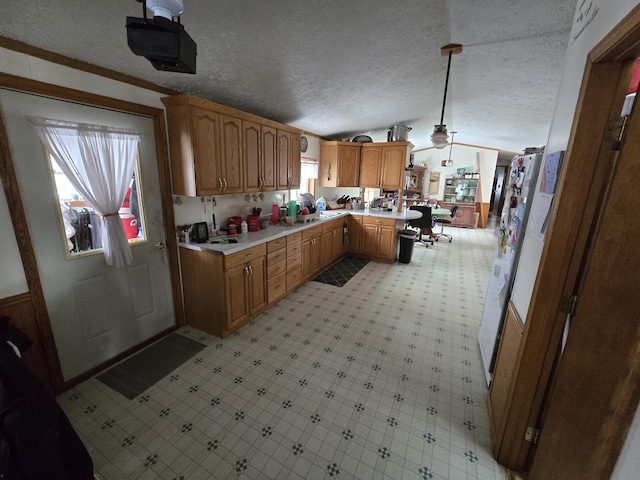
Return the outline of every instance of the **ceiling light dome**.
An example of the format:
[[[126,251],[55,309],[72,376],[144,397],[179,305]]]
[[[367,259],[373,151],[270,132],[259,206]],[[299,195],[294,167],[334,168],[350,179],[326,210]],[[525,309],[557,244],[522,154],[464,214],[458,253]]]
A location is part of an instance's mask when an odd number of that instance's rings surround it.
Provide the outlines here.
[[[434,131],[431,135],[430,139],[434,147],[441,149],[447,146],[448,142],[448,136],[447,132],[446,125],[435,125]]]

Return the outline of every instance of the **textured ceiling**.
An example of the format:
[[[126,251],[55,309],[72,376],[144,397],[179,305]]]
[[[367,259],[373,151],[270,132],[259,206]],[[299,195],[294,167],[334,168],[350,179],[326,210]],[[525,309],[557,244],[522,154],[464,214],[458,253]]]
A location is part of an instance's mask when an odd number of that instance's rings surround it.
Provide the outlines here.
[[[127,47],[125,16],[142,16],[142,4],[134,0],[32,0],[4,2],[0,35],[130,75],[170,88],[283,122],[328,138],[347,139],[364,132],[378,141],[385,140],[388,128],[398,123],[413,127],[408,137],[419,149],[430,146],[429,136],[440,119],[448,58],[440,56],[440,47],[449,43],[463,44],[463,52],[453,56],[445,117],[449,131],[457,131],[456,142],[480,145],[513,152],[545,144],[555,103],[576,0],[400,0],[307,0],[248,1],[244,0],[186,0],[181,22],[198,46],[197,75],[157,72],[145,58],[135,56]]]

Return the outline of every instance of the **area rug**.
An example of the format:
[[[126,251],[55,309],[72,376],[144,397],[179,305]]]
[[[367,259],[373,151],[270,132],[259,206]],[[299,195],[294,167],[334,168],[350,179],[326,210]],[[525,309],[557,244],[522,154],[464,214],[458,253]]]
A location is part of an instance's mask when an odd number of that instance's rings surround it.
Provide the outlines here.
[[[173,333],[155,343],[96,377],[99,380],[128,399],[132,400],[181,365],[190,358],[207,346],[177,333]]]
[[[352,257],[346,256],[325,270],[312,280],[315,281],[340,287],[344,285],[370,261]]]

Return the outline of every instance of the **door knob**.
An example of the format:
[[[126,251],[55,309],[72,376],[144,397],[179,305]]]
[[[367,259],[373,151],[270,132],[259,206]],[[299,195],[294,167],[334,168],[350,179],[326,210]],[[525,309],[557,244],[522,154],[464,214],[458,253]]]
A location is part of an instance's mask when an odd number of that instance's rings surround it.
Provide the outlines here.
[[[155,244],[155,248],[158,250],[161,250],[165,248],[165,244],[162,242],[158,242]]]

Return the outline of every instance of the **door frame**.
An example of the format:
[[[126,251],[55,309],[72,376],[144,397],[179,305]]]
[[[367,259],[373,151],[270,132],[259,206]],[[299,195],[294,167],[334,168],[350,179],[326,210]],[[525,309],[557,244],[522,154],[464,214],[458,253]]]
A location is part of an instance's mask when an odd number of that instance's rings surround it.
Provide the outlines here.
[[[177,238],[172,233],[174,229],[174,216],[165,118],[163,109],[138,104],[0,72],[0,88],[35,94],[57,99],[149,117],[153,120],[162,209],[164,219],[165,239],[169,268],[176,324],[171,330],[185,324],[177,250]],[[27,285],[35,311],[35,321],[43,343],[52,386],[56,395],[90,377],[107,366],[113,364],[166,334],[168,332],[161,332],[141,344],[118,355],[107,362],[65,382],[63,377],[39,274],[37,262],[21,198],[3,118],[0,115],[0,174],[25,274]]]
[[[524,439],[527,428],[536,426],[547,400],[548,387],[552,381],[567,315],[561,307],[563,297],[573,295],[589,243],[594,221],[598,213],[598,198],[608,178],[607,172],[611,156],[608,127],[611,120],[619,116],[624,98],[618,86],[629,82],[632,69],[624,67],[623,63],[638,56],[640,52],[640,5],[634,9],[591,50],[587,58],[585,70],[554,204],[531,300],[518,350],[517,360],[512,364],[496,365],[496,370],[510,371],[507,398],[504,411],[500,411],[502,430],[494,432],[493,445],[494,454],[499,462],[515,470],[524,471],[528,465],[528,457],[533,451],[532,444]],[[612,435],[623,442],[629,423],[612,426]],[[601,458],[601,462],[615,463],[619,450]],[[612,372],[612,375],[624,376],[627,372]],[[608,412],[593,412],[604,418]]]

